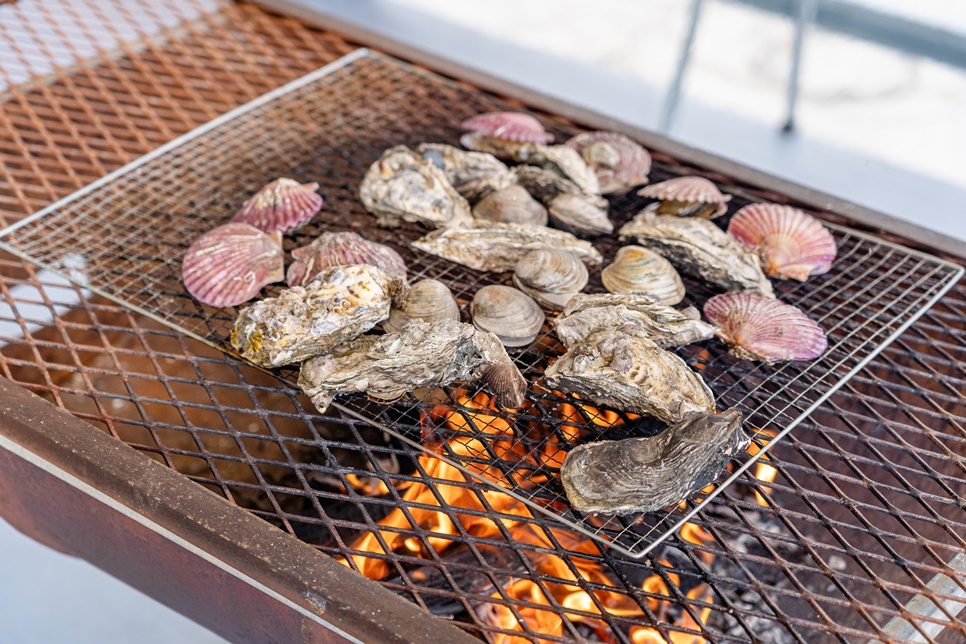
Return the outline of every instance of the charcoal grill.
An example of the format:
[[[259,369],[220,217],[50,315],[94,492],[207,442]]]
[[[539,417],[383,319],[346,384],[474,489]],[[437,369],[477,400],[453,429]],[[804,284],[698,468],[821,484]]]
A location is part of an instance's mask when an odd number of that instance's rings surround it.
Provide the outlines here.
[[[645,627],[671,639],[696,634],[713,641],[744,641],[773,636],[779,641],[956,640],[966,635],[961,609],[964,502],[963,290],[956,287],[913,324],[917,304],[884,335],[910,327],[771,450],[769,464],[779,473],[772,483],[744,475],[690,520],[711,537],[698,543],[676,534],[641,561],[630,560],[609,548],[578,540],[540,513],[493,507],[493,494],[472,476],[442,479],[438,468],[398,436],[386,436],[370,420],[400,422],[392,408],[347,407],[321,417],[298,395],[271,377],[95,293],[88,262],[69,257],[53,270],[38,269],[8,255],[3,270],[6,328],[2,354],[3,374],[254,515],[324,552],[358,567],[380,561],[382,585],[423,608],[449,616],[470,633],[495,641],[502,635],[556,641],[604,635],[620,642],[646,637]],[[147,123],[167,139],[356,49],[339,35],[242,5],[227,7],[167,40],[6,95],[7,147],[0,152],[9,180],[0,189],[6,222],[10,224],[150,148],[158,135],[140,136]],[[656,177],[695,172],[709,176],[740,199],[776,201],[821,209],[843,226],[867,228],[867,222],[845,219],[843,206],[645,137],[658,152]],[[540,115],[561,135],[603,123],[528,95],[526,106],[507,96],[504,87],[486,93],[459,80],[434,87],[430,98],[441,110],[423,115],[428,127],[448,128],[454,97],[474,97],[464,110],[500,103],[530,109],[555,108]],[[335,172],[321,180],[335,211],[358,209],[351,183]],[[932,288],[919,305],[938,295],[953,277],[919,274],[909,283]],[[458,527],[454,536],[415,518],[423,510],[448,518]],[[450,506],[441,491],[458,488],[475,501],[467,509]],[[83,131],[112,143],[108,158],[84,146]],[[584,605],[561,602],[560,587],[579,588],[589,600]],[[522,598],[506,591],[519,580],[532,581],[536,593]],[[405,496],[419,484],[432,492],[434,505]],[[877,252],[918,244],[912,239],[885,239]],[[107,88],[130,97],[130,102],[97,103]],[[379,526],[395,510],[408,522],[404,529]],[[577,572],[592,563],[607,572],[604,578],[586,579]],[[212,608],[192,615],[227,632]],[[381,546],[378,552],[359,551],[360,537],[369,534]],[[534,611],[556,620],[552,632],[536,627]],[[324,584],[314,590],[322,603],[339,589]],[[512,621],[493,624],[493,606],[509,612]],[[387,546],[396,533],[412,539],[404,548]],[[71,140],[82,147],[77,159],[61,150]],[[487,522],[494,528],[484,535],[463,527]],[[563,564],[551,573],[542,565],[549,556]],[[537,537],[521,541],[507,523]],[[369,161],[345,159],[346,168],[364,167]],[[161,96],[162,109],[139,99]],[[394,47],[392,52],[429,63],[410,52]],[[662,585],[640,586],[655,574]],[[453,67],[430,65],[461,78]]]

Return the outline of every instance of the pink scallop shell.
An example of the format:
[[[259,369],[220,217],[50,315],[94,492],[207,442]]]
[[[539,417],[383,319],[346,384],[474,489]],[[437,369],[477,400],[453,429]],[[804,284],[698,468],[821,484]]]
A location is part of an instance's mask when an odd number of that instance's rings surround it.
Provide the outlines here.
[[[770,276],[804,281],[811,275],[823,274],[829,271],[837,253],[836,243],[830,232],[817,219],[798,209],[780,205],[763,203],[745,206],[736,213],[729,224],[728,232],[747,248],[759,254],[765,272]]]
[[[700,203],[725,203],[731,200],[731,195],[722,194],[711,180],[696,176],[681,176],[648,186],[638,191],[638,195],[664,200]]]
[[[230,223],[218,227],[199,237],[189,248],[182,262],[182,279],[189,293],[204,304],[217,307],[237,306],[255,297],[264,286],[284,279],[284,256],[280,233],[268,234],[248,224],[240,223]]]
[[[620,133],[605,131],[583,132],[564,143],[583,155],[585,149],[595,143],[606,143],[613,147],[618,156],[618,166],[614,167],[594,163],[588,160],[588,164],[593,168],[598,178],[602,195],[625,190],[647,182],[652,163],[651,157],[648,151],[635,141]]]
[[[292,250],[293,262],[288,269],[286,280],[289,286],[305,285],[320,272],[329,267],[343,265],[366,264],[378,267],[391,277],[406,278],[407,270],[405,263],[401,256],[390,247],[367,240],[352,231],[338,233],[324,233],[308,245]]]
[[[318,213],[323,203],[323,198],[317,193],[318,183],[299,184],[296,180],[281,178],[266,185],[244,204],[231,221],[250,224],[266,232],[280,231],[287,233],[302,227]]]
[[[704,304],[704,314],[707,319],[719,327],[718,336],[730,346],[733,354],[739,358],[769,362],[789,360],[810,360],[821,356],[827,348],[827,338],[819,326],[797,308],[774,299],[751,293],[724,293],[711,298]]]
[[[491,112],[472,117],[464,121],[461,125],[465,130],[487,136],[514,142],[548,144],[554,140],[554,136],[544,130],[543,125],[535,118],[527,114],[516,112]]]

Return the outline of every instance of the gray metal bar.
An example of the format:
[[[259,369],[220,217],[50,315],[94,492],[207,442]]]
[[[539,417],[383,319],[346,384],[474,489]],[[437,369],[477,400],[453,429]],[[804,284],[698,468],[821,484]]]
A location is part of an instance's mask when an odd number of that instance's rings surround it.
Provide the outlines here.
[[[682,45],[681,53],[673,80],[665,99],[659,126],[660,131],[667,134],[672,126],[677,109],[687,67],[689,64],[697,27],[704,0],[692,0],[688,29]]]
[[[808,27],[814,22],[818,4],[817,0],[799,0],[799,6],[795,26],[795,37],[793,48],[792,63],[789,76],[787,100],[787,115],[783,130],[790,133],[794,128],[795,112],[798,95],[801,64],[805,32]]]
[[[959,582],[944,574],[937,574],[926,586],[932,593],[962,598],[962,602],[952,599],[933,599],[925,595],[917,595],[904,606],[904,612],[911,617],[919,617],[930,618],[948,622],[949,616],[956,617],[966,606],[966,591],[964,587],[966,576],[966,553],[959,553],[949,561],[948,566],[954,573],[961,573]],[[894,617],[883,629],[882,633],[890,639],[915,642],[930,642],[944,630],[945,624],[937,622],[915,620],[916,623],[901,617]],[[870,640],[872,644],[881,640]]]

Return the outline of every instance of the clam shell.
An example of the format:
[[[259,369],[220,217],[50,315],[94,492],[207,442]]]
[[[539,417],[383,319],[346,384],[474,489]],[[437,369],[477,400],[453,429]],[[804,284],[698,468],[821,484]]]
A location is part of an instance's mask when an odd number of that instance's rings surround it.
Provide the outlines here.
[[[406,265],[401,256],[394,250],[384,245],[367,240],[352,231],[338,233],[324,233],[308,245],[293,250],[292,255],[294,260],[287,270],[286,281],[289,286],[305,285],[324,269],[332,266],[366,264],[378,267],[391,277],[406,278]]]
[[[805,281],[808,276],[827,273],[837,254],[836,243],[830,232],[815,218],[798,209],[774,204],[751,204],[741,209],[734,215],[727,231],[747,248],[759,254],[765,273],[770,276]]]
[[[626,191],[637,185],[647,183],[651,164],[651,156],[645,148],[626,136],[616,132],[596,131],[579,134],[567,141],[565,145],[578,151],[597,176],[601,193],[608,194]]]
[[[685,294],[685,288],[679,275],[669,261],[660,255],[643,247],[631,245],[623,247],[618,250],[613,263],[602,270],[601,280],[605,288],[612,293],[644,293],[661,303],[670,306],[681,302]]]
[[[582,237],[594,237],[611,234],[614,229],[613,224],[608,217],[606,209],[596,206],[597,200],[582,194],[562,194],[550,200],[548,208],[549,219],[554,227]]]
[[[506,188],[492,192],[481,200],[472,210],[474,216],[481,219],[498,222],[533,224],[544,226],[548,223],[548,214],[546,209],[538,202],[522,187],[518,185],[513,185]]]
[[[578,256],[566,250],[548,249],[539,249],[526,254],[517,264],[514,271],[513,282],[516,287],[533,298],[542,307],[549,310],[560,310],[569,300],[586,286],[589,276],[587,268]]]
[[[264,286],[284,279],[284,256],[279,233],[268,234],[251,225],[242,223],[231,223],[218,227],[201,236],[189,248],[182,262],[182,278],[189,293],[204,304],[217,307],[226,307],[241,304],[255,297]]]
[[[323,198],[317,193],[318,183],[299,184],[295,179],[279,178],[259,190],[252,198],[247,201],[232,219],[232,223],[247,223],[268,233],[276,231],[287,233],[302,227],[318,213],[322,206]]]
[[[732,196],[721,193],[714,183],[702,177],[694,176],[682,176],[648,186],[638,191],[638,195],[662,200],[657,209],[657,214],[664,215],[695,216],[711,219],[724,214],[727,210],[727,203]]]
[[[522,143],[538,143],[545,144],[553,141],[553,135],[545,131],[543,125],[535,118],[527,114],[516,112],[492,112],[478,115],[463,121],[461,125],[463,129],[489,137]]]
[[[534,300],[524,293],[514,288],[501,285],[491,285],[481,288],[475,295],[469,307],[474,325],[480,330],[493,332],[506,347],[525,346],[534,341],[540,330],[545,319],[544,313]]]
[[[797,308],[774,299],[751,293],[725,293],[713,297],[705,303],[704,312],[707,319],[719,327],[719,337],[730,346],[734,355],[739,358],[769,362],[791,360],[810,360],[819,357],[827,349],[827,337],[817,324]]]
[[[393,306],[390,310],[388,320],[383,323],[383,327],[387,332],[394,333],[398,332],[409,322],[414,319],[419,319],[431,324],[443,320],[460,321],[460,313],[458,304],[452,295],[449,288],[439,281],[431,279],[424,279],[412,285],[404,303],[402,307]]]

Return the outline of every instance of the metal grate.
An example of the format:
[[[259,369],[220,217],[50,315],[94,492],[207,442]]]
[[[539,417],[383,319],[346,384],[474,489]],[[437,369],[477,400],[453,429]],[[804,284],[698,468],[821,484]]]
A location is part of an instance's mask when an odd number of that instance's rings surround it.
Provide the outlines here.
[[[449,284],[464,308],[480,284],[509,281],[506,275],[488,276],[409,249],[407,244],[425,231],[413,225],[402,230],[375,231],[354,197],[362,174],[381,152],[392,145],[432,141],[457,142],[456,124],[474,113],[507,107],[497,101],[396,60],[361,49],[207,124],[0,233],[0,247],[215,347],[231,350],[227,340],[235,311],[202,306],[182,289],[179,266],[188,244],[200,234],[227,220],[252,192],[277,175],[321,182],[328,204],[318,222],[298,234],[300,244],[325,230],[364,230],[365,236],[397,246],[409,264],[413,281],[429,276]],[[742,477],[746,470],[948,290],[963,273],[955,264],[835,225],[839,256],[830,272],[801,284],[777,284],[779,298],[806,311],[830,336],[830,350],[814,362],[763,365],[732,359],[719,343],[703,343],[680,349],[681,356],[704,376],[722,408],[740,408],[748,426],[772,432],[758,435],[758,449],[728,479],[684,511],[611,518],[585,517],[568,509],[557,475],[565,453],[578,444],[608,436],[636,436],[649,428],[621,414],[616,428],[603,419],[607,413],[541,387],[543,368],[562,350],[546,327],[536,342],[512,355],[532,385],[527,405],[522,410],[480,410],[481,393],[453,386],[430,401],[408,398],[388,406],[359,397],[345,400],[341,409],[415,447],[425,448],[469,475],[484,480],[577,531],[614,546],[628,556],[642,557],[687,522],[726,485]],[[632,195],[615,200],[610,215],[621,224],[646,203]],[[688,304],[700,305],[713,293],[696,281],[688,281]],[[612,238],[595,242],[609,261],[618,245]],[[590,289],[600,290],[598,269]]]

